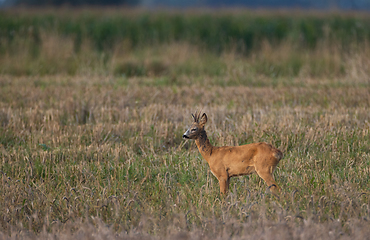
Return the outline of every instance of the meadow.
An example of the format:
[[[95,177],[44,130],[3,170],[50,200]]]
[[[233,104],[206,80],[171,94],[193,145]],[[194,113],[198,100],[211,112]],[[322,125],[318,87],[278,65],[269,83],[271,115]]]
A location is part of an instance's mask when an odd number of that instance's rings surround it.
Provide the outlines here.
[[[156,14],[138,11],[130,14],[124,10],[45,10],[10,10],[0,15],[0,172],[0,238],[5,239],[318,239],[365,239],[369,237],[370,205],[370,112],[370,18],[364,14],[227,11],[223,12],[162,12]],[[191,115],[198,109],[208,114],[206,129],[212,145],[239,145],[262,141],[272,144],[285,153],[274,175],[282,190],[280,197],[272,195],[264,182],[256,175],[232,178],[229,193],[225,196],[220,195],[218,183],[192,141],[184,141],[181,136],[192,122]]]

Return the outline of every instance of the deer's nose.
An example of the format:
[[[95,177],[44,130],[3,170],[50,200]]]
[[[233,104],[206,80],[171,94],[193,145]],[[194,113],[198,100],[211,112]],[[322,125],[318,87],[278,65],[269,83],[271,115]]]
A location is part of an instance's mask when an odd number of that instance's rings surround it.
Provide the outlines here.
[[[189,137],[188,136],[184,134],[182,137],[184,138],[182,139],[189,139]]]

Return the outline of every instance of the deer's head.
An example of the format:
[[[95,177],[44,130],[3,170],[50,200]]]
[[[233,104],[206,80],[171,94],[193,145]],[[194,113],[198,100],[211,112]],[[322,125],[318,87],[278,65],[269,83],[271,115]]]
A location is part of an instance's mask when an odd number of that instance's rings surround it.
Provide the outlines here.
[[[204,127],[207,121],[207,116],[204,112],[200,118],[200,111],[198,114],[196,111],[195,115],[193,114],[192,113],[193,121],[193,122],[189,129],[183,134],[183,138],[186,139],[194,139],[198,138],[199,134],[204,130]]]

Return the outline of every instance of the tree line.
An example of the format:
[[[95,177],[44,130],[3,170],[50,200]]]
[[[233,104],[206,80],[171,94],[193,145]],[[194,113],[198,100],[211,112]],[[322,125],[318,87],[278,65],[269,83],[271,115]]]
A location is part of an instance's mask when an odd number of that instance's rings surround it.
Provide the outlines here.
[[[62,5],[71,6],[75,6],[94,5],[101,5],[105,6],[118,5],[136,5],[141,1],[139,0],[18,0],[16,5],[37,6],[64,6]]]

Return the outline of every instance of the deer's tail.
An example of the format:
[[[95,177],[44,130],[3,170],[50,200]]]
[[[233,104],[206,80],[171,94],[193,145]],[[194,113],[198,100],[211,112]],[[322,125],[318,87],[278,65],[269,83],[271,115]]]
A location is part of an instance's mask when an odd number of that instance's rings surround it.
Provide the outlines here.
[[[274,157],[279,161],[284,157],[283,153],[278,149],[277,148],[273,154]]]

